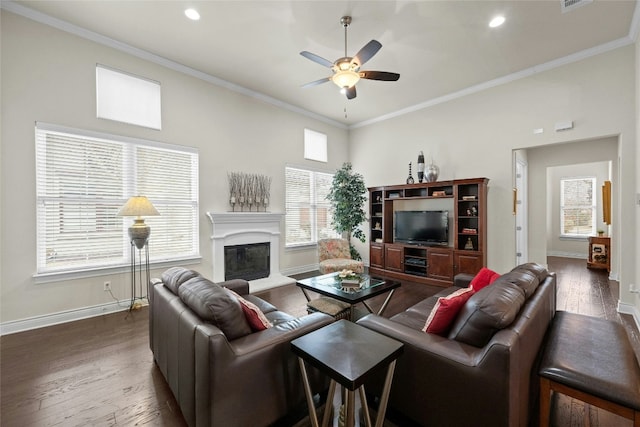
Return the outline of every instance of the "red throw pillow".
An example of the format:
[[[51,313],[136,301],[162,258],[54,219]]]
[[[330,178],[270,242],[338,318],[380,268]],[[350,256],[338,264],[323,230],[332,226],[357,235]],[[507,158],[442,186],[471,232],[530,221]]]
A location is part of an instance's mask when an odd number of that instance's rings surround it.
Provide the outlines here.
[[[473,288],[469,287],[458,290],[445,297],[440,297],[431,312],[422,330],[424,332],[431,333],[444,336],[448,333],[457,315],[468,299],[472,296],[474,292]]]
[[[471,281],[469,286],[476,292],[480,291],[483,288],[494,282],[494,281],[501,276],[497,273],[485,267],[483,267],[476,275]]]
[[[256,305],[249,301],[243,298],[235,292],[229,289],[226,290],[234,295],[239,301],[245,317],[250,326],[252,331],[256,332],[270,328],[273,326],[260,309]]]

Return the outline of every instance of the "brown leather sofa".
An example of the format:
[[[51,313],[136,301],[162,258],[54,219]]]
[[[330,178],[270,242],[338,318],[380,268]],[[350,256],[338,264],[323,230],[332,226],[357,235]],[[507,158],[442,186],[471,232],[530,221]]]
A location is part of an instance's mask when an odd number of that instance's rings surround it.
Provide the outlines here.
[[[154,279],[151,284],[149,334],[154,358],[171,389],[189,426],[265,426],[273,423],[304,403],[303,385],[297,360],[290,348],[290,341],[332,322],[334,318],[318,312],[298,319],[276,309],[273,305],[249,293],[249,284],[243,279],[214,284],[193,271],[175,267],[164,272],[161,279]],[[222,287],[232,290],[261,309],[273,327],[253,333],[245,319],[237,298],[230,297]],[[321,392],[329,386],[326,377],[312,369],[308,369],[309,377],[314,392]]]
[[[404,354],[398,359],[388,406],[422,426],[526,426],[535,417],[538,393],[537,366],[541,347],[547,330],[555,314],[556,302],[556,276],[537,264],[524,264],[503,275],[492,284],[472,295],[456,318],[448,336],[428,334],[421,330],[439,296],[445,296],[462,287],[467,287],[473,276],[456,275],[456,285],[426,299],[389,319],[374,315],[369,315],[359,320],[359,324],[405,343]],[[368,393],[380,396],[381,377],[365,385]]]

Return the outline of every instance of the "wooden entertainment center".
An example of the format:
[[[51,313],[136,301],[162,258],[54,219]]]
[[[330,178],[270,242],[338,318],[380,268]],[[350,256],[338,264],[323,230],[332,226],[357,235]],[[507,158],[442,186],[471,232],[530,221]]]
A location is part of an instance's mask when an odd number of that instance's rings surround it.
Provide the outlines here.
[[[375,187],[369,187],[370,239],[370,274],[447,287],[452,285],[454,276],[459,273],[476,274],[486,263],[487,203],[488,178],[475,178],[470,179]],[[405,210],[414,204],[417,210],[429,210],[433,206],[436,210],[449,210],[449,244],[440,246],[417,245],[394,242],[394,211]]]

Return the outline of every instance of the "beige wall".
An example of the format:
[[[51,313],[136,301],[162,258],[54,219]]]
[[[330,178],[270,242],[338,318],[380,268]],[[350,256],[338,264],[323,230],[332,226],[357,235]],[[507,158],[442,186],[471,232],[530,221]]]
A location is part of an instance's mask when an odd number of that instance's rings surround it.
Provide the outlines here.
[[[618,135],[620,163],[619,209],[614,219],[620,227],[619,247],[630,248],[620,254],[621,299],[628,302],[632,300],[626,289],[636,278],[636,224],[633,216],[620,214],[635,210],[636,129],[634,80],[635,76],[635,46],[629,46],[480,92],[351,131],[351,157],[355,169],[363,171],[367,185],[399,184],[405,181],[408,161],[415,162],[420,149],[440,167],[440,179],[447,179],[485,176],[489,178],[488,266],[498,271],[508,271],[515,263],[515,236],[512,212],[512,153],[514,149],[535,147]],[[534,228],[535,220],[530,216],[529,260],[546,264],[545,228]],[[555,133],[553,124],[563,120],[574,120],[574,129]],[[532,134],[536,128],[544,128],[544,134]],[[536,202],[529,193],[530,203]]]
[[[547,228],[546,232],[547,248],[547,255],[558,256],[564,256],[587,259],[588,255],[588,237],[578,239],[561,237],[561,218],[560,214],[561,204],[561,179],[576,177],[596,177],[596,191],[594,195],[596,202],[596,230],[608,231],[608,226],[604,223],[602,214],[603,204],[601,187],[603,182],[609,180],[610,162],[603,161],[589,163],[571,164],[559,166],[553,166],[546,168],[546,208]],[[615,160],[617,149],[617,141],[613,143],[613,155]]]
[[[34,125],[36,121],[199,148],[200,162],[200,250],[203,262],[193,268],[211,276],[211,230],[205,211],[228,211],[227,171],[257,172],[273,177],[270,211],[284,212],[284,168],[287,163],[325,168],[332,172],[348,159],[348,131],[222,88],[107,47],[3,11],[1,60],[2,106],[1,156],[2,162],[2,255],[0,323],[104,304],[113,301],[103,290],[103,281],[111,279],[114,294],[123,300],[130,296],[128,274],[120,274],[59,282],[35,284],[32,276],[36,270]],[[96,62],[161,82],[163,129],[158,131],[95,118],[95,70]],[[329,163],[325,165],[303,160],[302,132],[305,127],[326,133],[329,141]],[[315,249],[290,252],[281,247],[281,270],[317,263]]]
[[[527,150],[529,162],[529,188],[530,200],[529,211],[530,223],[529,236],[538,250],[535,256],[539,258],[546,255],[571,256],[587,258],[588,246],[585,240],[559,239],[560,229],[560,179],[569,176],[596,176],[596,188],[597,210],[596,219],[598,228],[607,230],[602,220],[601,194],[601,184],[610,177],[610,163],[612,177],[617,177],[617,154],[618,150],[617,137],[538,147]],[[617,193],[618,185],[616,180],[612,178],[612,198],[613,214],[617,214],[619,201]],[[613,222],[611,230],[615,234],[614,245],[619,239],[619,224]],[[617,277],[618,254],[614,254],[612,277]],[[543,237],[538,232],[545,229]]]

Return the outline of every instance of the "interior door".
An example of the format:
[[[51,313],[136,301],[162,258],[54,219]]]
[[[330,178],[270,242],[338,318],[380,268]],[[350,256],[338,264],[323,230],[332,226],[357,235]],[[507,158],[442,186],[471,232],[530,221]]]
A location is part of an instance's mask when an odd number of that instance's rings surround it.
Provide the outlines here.
[[[527,164],[525,159],[516,152],[514,156],[515,170],[514,184],[515,182],[514,193],[515,229],[516,243],[516,266],[528,262],[528,255],[527,248],[528,244],[527,237],[528,232],[527,207]]]

